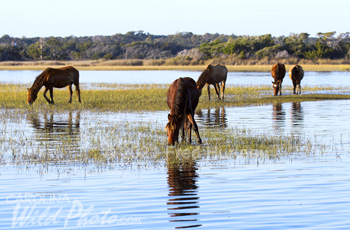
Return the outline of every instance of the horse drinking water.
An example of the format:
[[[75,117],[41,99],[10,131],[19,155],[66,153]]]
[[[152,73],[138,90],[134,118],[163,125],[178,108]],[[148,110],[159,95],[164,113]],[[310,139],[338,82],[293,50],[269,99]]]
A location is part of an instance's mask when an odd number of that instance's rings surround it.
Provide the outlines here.
[[[285,69],[285,65],[280,63],[277,63],[272,66],[271,74],[274,79],[274,81],[272,81],[273,86],[274,90],[274,96],[276,96],[279,94],[281,97],[282,93],[282,85],[283,79],[285,76],[286,71]]]
[[[53,88],[62,88],[68,86],[70,94],[70,98],[69,103],[71,103],[72,99],[72,84],[76,85],[75,86],[79,101],[81,103],[79,83],[79,71],[72,66],[69,66],[56,69],[49,67],[42,72],[35,80],[31,88],[27,88],[27,101],[29,105],[33,104],[36,99],[37,99],[37,95],[41,88],[45,85],[45,90],[43,94],[44,98],[46,99],[49,104],[54,104],[53,95]],[[48,99],[46,95],[47,91],[50,91],[50,96],[51,100]]]
[[[168,140],[168,145],[174,145],[178,140],[179,130],[182,129],[182,138],[184,138],[184,130],[186,129],[188,133],[188,140],[191,144],[191,128],[195,131],[198,139],[198,143],[202,143],[198,130],[198,127],[195,121],[194,117],[194,113],[196,108],[198,104],[201,91],[197,90],[197,86],[195,81],[192,78],[186,77],[184,78],[180,78],[174,81],[171,85],[167,92],[167,105],[171,110],[168,116],[168,122],[165,128],[167,130]]]

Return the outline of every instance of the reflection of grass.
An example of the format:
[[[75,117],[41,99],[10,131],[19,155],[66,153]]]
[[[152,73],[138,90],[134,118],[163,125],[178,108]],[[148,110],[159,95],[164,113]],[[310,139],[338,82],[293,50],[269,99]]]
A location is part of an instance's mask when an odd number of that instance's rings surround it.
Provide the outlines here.
[[[0,108],[45,110],[49,109],[64,110],[79,109],[79,110],[122,111],[147,111],[168,110],[166,102],[166,92],[169,85],[131,85],[109,84],[92,84],[84,90],[84,85],[82,88],[82,104],[78,104],[75,91],[73,95],[73,104],[68,103],[69,98],[67,89],[55,89],[54,94],[55,106],[49,106],[42,96],[43,89],[39,92],[37,101],[31,106],[26,106],[26,89],[24,85],[13,85],[9,84],[3,85],[0,84]],[[233,106],[256,105],[279,102],[294,102],[324,100],[331,100],[350,99],[350,95],[345,93],[349,92],[349,88],[345,87],[302,87],[303,95],[291,95],[291,89],[284,88],[283,92],[285,95],[276,97],[272,96],[272,86],[227,86],[225,93],[225,101],[216,100],[216,95],[212,95],[212,100],[208,102],[207,91],[203,90],[203,94],[199,103],[198,108],[207,108],[221,106]],[[330,94],[318,94],[317,91],[326,91]]]

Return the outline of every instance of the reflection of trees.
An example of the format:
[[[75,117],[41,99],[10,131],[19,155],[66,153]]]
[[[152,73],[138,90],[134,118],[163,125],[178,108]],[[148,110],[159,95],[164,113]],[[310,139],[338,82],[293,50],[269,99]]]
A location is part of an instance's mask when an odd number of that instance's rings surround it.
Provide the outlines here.
[[[195,162],[187,162],[185,163],[175,163],[168,166],[168,171],[169,199],[167,203],[169,212],[169,214],[172,218],[169,222],[186,222],[197,221],[196,217],[199,213],[193,211],[199,208],[198,203],[199,198],[197,194],[198,187],[196,183],[198,175],[196,171],[197,167]],[[196,224],[194,225],[188,225],[175,228],[183,228],[198,227],[202,225]]]
[[[295,126],[302,125],[302,123],[304,119],[302,107],[300,102],[293,102],[292,105],[291,113],[292,117],[292,125]]]
[[[213,109],[211,108],[206,109],[208,110],[198,110],[196,113],[199,119],[198,120],[204,124],[206,126],[210,126],[210,127],[214,126],[222,128],[226,128],[227,126],[227,115],[225,109],[225,107],[217,107]]]
[[[54,113],[55,112],[52,111],[41,114],[33,112],[28,114],[27,117],[28,122],[34,130],[34,137],[37,142],[45,143],[47,145],[53,150],[58,149],[58,148],[62,150],[63,146],[68,147],[72,150],[78,151],[80,146],[79,144],[80,138],[80,111],[76,112],[75,121],[73,119],[73,112],[69,110],[68,118],[63,117],[65,116],[60,116],[57,118],[54,117]]]

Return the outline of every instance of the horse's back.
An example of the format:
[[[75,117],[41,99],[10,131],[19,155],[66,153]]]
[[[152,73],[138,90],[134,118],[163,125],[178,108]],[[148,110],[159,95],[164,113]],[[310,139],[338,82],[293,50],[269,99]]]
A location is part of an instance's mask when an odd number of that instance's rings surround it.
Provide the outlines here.
[[[198,104],[199,98],[199,93],[197,89],[196,83],[192,78],[188,77],[183,77],[185,78],[180,78],[175,80],[170,86],[167,92],[167,104],[170,109],[171,109],[173,104],[175,103],[176,97],[177,96],[182,96],[184,100],[190,99],[192,109],[195,109]],[[176,93],[177,93],[179,86],[181,89],[181,95],[177,95]]]
[[[291,68],[289,72],[289,75],[292,81],[301,81],[303,79],[304,73],[303,69],[300,65],[296,65],[292,67]]]
[[[279,80],[283,80],[284,77],[286,72],[285,65],[280,63],[277,63],[273,65],[271,72],[271,74],[275,81]]]
[[[227,75],[228,71],[226,67],[226,66],[218,64],[216,65],[208,65],[208,67],[210,71],[209,79],[208,79],[207,83],[212,84],[213,84],[228,80],[227,79]]]
[[[48,73],[47,74],[47,80],[46,84],[58,88],[62,88],[67,86],[73,83],[75,86],[79,85],[79,71],[73,67],[71,66],[65,66],[67,67],[57,68],[50,68],[50,67],[46,69]]]

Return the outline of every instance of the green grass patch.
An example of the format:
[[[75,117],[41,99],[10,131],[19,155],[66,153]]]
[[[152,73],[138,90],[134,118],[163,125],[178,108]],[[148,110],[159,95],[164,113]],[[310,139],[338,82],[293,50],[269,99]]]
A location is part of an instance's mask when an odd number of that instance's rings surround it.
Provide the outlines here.
[[[22,109],[39,111],[42,110],[79,110],[102,111],[150,111],[169,110],[166,101],[166,93],[169,85],[131,85],[109,84],[94,84],[82,86],[81,92],[82,104],[79,103],[75,91],[73,94],[72,104],[68,104],[69,96],[67,89],[54,89],[54,97],[55,105],[49,105],[42,95],[44,90],[43,89],[38,93],[38,98],[32,106],[27,105],[26,100],[26,85],[0,84],[0,108],[9,109]],[[208,101],[207,90],[203,90],[198,107],[199,109],[206,108],[211,108],[221,106],[231,107],[234,106],[240,106],[259,105],[273,103],[296,102],[326,100],[337,100],[350,99],[349,87],[310,87],[306,86],[302,88],[302,95],[291,95],[291,89],[284,88],[282,96],[272,96],[272,86],[230,86],[226,87],[224,101],[218,100],[212,89],[212,100]]]

